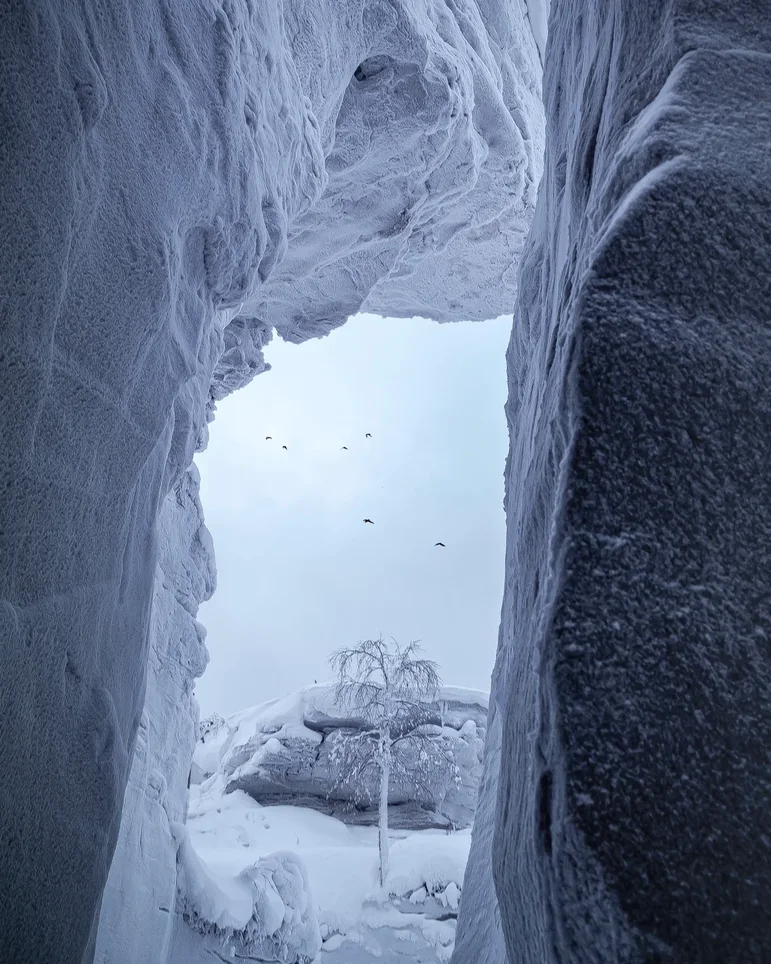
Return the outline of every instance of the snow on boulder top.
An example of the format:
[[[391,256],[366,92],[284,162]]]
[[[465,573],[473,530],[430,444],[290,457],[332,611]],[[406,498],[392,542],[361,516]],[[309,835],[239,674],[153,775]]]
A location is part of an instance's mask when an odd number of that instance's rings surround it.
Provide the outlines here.
[[[243,790],[262,805],[291,804],[323,810],[348,822],[367,823],[373,818],[368,808],[353,807],[352,788],[340,785],[334,760],[334,748],[364,725],[336,701],[334,683],[324,683],[306,687],[285,696],[233,714],[204,721],[194,755],[191,776],[194,785],[213,777],[223,780],[226,791]],[[389,791],[389,805],[395,825],[416,829],[422,827],[468,826],[473,818],[486,729],[488,695],[476,690],[448,686],[441,688],[421,729],[441,745],[444,762],[420,790],[405,778],[394,782]]]
[[[445,701],[478,706],[487,710],[488,706],[489,696],[488,692],[462,687],[445,685],[441,687],[440,694],[440,699]]]
[[[281,697],[244,709],[226,717],[216,714],[201,722],[200,735],[194,758],[201,766],[205,757],[207,764],[215,751],[221,757],[225,752],[245,743],[258,731],[284,736],[298,736],[313,740],[318,727],[326,722],[330,725],[339,725],[350,720],[350,716],[335,700],[335,684],[328,682],[306,686]],[[463,716],[456,728],[460,729],[467,720],[477,718],[482,710],[482,724],[487,713],[489,694],[479,690],[452,686],[441,686],[436,703],[437,715],[445,715],[448,725],[454,725],[456,717]],[[213,773],[213,768],[203,767],[205,772]]]

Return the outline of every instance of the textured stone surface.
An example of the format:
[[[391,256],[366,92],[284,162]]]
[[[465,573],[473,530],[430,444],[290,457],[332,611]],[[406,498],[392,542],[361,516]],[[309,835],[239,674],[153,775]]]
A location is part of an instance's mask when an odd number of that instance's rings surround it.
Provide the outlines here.
[[[1,960],[89,960],[141,712],[149,653],[175,652],[177,640],[151,640],[159,520],[202,441],[213,398],[259,371],[266,324],[297,340],[325,333],[357,309],[461,319],[499,313],[513,296],[517,260],[538,177],[541,141],[537,55],[523,9],[492,1],[463,5],[326,1],[310,6],[212,0],[184,9],[162,0],[116,4],[33,0],[1,7],[0,263],[3,269],[0,434],[0,627],[5,657],[0,722]],[[479,825],[464,895],[457,959],[500,963],[502,932],[514,962],[763,961],[769,950],[768,694],[769,573],[769,161],[771,26],[766,0],[554,0],[547,62],[548,166],[527,257],[510,354],[512,451],[507,471],[508,542],[506,588]],[[150,817],[124,833],[124,856],[153,853],[131,841],[165,834],[167,813],[184,799],[180,749],[159,736],[136,764],[132,793]],[[200,664],[201,635],[172,616],[185,633],[186,674],[153,674],[149,706],[170,705]],[[121,898],[143,907],[155,863],[142,859],[112,877],[138,884]],[[167,719],[181,740],[190,733],[194,708],[185,695]],[[119,964],[148,951],[113,946]],[[225,349],[233,372],[216,369]],[[499,930],[490,864],[500,900]]]
[[[487,775],[483,793],[497,794],[496,834],[479,833],[467,874],[456,962],[479,961],[472,949],[491,854],[503,928],[511,962],[741,962],[771,960],[771,863],[769,674],[771,526],[771,233],[771,19],[765,0],[637,3],[633,0],[554,0],[546,58],[547,164],[525,260],[509,358],[512,450],[507,472],[508,571],[500,647],[491,697],[491,721],[502,718],[501,770]],[[478,820],[493,805],[484,798]]]

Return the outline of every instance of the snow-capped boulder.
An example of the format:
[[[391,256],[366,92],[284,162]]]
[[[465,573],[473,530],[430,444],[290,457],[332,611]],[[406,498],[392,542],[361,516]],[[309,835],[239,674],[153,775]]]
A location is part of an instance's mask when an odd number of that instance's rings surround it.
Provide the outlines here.
[[[377,773],[367,773],[364,785],[350,786],[339,778],[340,743],[356,738],[363,724],[335,705],[333,685],[319,684],[239,713],[225,720],[206,721],[196,746],[190,780],[197,783],[215,773],[222,773],[228,790],[243,790],[261,804],[287,804],[315,808],[350,823],[367,824],[376,823]],[[487,711],[487,694],[445,686],[420,729],[441,748],[435,767],[417,783],[406,775],[393,778],[389,793],[389,820],[394,827],[417,829],[424,827],[469,826],[473,818],[483,750]],[[406,770],[412,769],[407,758]]]
[[[197,606],[211,589],[206,580],[176,585],[199,567],[199,548],[185,546],[187,528],[204,533],[199,511],[180,491],[197,447],[203,446],[214,402],[265,368],[262,349],[273,327],[295,342],[326,333],[361,308],[404,316],[424,313],[445,321],[496,316],[508,306],[540,175],[543,133],[538,48],[526,15],[502,0],[475,0],[456,10],[440,0],[208,0],[198,3],[32,0],[3,6],[0,15],[0,88],[3,92],[0,213],[2,351],[0,355],[0,628],[4,657],[0,758],[7,793],[0,808],[0,838],[3,842],[1,957],[79,963],[93,955],[101,906],[97,959],[127,964],[161,961],[171,928],[166,897],[173,875],[168,821],[183,818],[187,774],[178,762],[193,754],[195,715],[191,683],[204,666],[203,630],[195,622]],[[167,515],[182,533],[166,530]]]

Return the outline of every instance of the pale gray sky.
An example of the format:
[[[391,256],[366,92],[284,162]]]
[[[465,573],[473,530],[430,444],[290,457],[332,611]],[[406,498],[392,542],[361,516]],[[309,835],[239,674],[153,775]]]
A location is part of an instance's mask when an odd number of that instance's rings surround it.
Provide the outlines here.
[[[445,683],[488,689],[496,647],[504,564],[503,468],[508,443],[503,408],[506,396],[505,355],[511,317],[483,323],[440,325],[420,319],[398,320],[362,315],[326,337],[297,346],[274,339],[265,354],[274,368],[219,405],[208,450],[197,457],[206,522],[214,537],[219,589],[198,615],[208,629],[209,667],[196,686],[202,714],[227,714],[329,676],[326,659],[336,647],[380,634],[400,640],[420,639],[426,653],[441,664]]]

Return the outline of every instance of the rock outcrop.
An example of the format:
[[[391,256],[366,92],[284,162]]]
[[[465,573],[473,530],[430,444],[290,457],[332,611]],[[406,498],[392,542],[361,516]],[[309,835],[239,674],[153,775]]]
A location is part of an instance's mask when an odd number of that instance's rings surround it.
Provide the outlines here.
[[[227,791],[241,789],[263,805],[287,804],[313,808],[347,822],[362,825],[377,824],[378,776],[373,767],[354,787],[340,777],[340,747],[362,731],[362,723],[335,706],[333,686],[320,684],[242,712],[226,720],[221,718],[203,729],[193,757],[191,780],[195,784],[218,772],[225,778]],[[395,773],[389,789],[389,821],[392,827],[409,829],[469,827],[473,820],[482,761],[487,713],[487,695],[475,691],[445,687],[420,728],[439,749],[433,758],[436,765],[417,779],[407,774],[419,772],[418,761],[404,760],[404,772]]]
[[[0,727],[0,839],[2,848],[0,961],[34,958],[76,964],[93,957],[100,904],[118,834],[129,771],[131,808],[102,908],[100,959],[142,964],[162,954],[161,914],[172,917],[148,880],[169,880],[168,846],[155,847],[185,803],[177,759],[192,753],[195,710],[188,689],[204,659],[194,611],[208,590],[204,582],[181,592],[176,581],[199,564],[182,558],[158,569],[158,551],[189,552],[159,521],[173,506],[217,398],[261,370],[261,348],[271,327],[297,341],[326,333],[359,309],[410,316],[422,312],[448,322],[499,314],[510,304],[519,256],[534,205],[542,154],[539,53],[526,15],[502,0],[478,0],[456,9],[439,0],[205,1],[182,5],[164,0],[98,1],[33,0],[1,6],[0,19],[2,109],[0,235],[2,345],[0,427],[0,631],[4,655]],[[131,920],[151,920],[146,948],[118,936]],[[198,509],[182,493],[189,530],[201,531]],[[140,723],[139,760],[131,760]]]
[[[502,929],[511,962],[531,964],[667,961],[698,964],[771,960],[770,684],[771,594],[771,354],[770,329],[771,197],[771,18],[766,1],[553,0],[544,84],[548,123],[546,169],[520,281],[520,293],[509,355],[511,450],[507,471],[507,578],[499,651],[493,678],[487,760],[455,954],[457,964],[501,963],[500,927],[490,920],[494,876]]]

